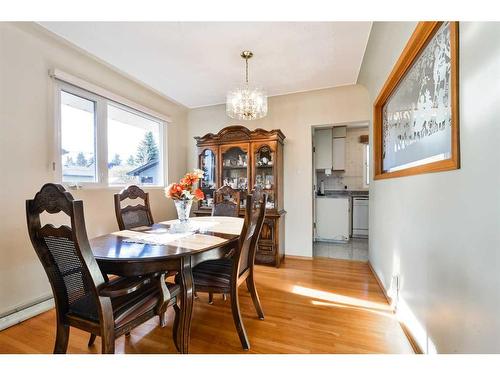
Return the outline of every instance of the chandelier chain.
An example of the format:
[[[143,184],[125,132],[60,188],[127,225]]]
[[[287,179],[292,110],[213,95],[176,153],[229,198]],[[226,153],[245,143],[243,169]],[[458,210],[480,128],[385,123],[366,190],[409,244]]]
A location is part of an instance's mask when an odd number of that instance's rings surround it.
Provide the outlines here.
[[[245,58],[246,66],[246,83],[248,86],[248,57]]]

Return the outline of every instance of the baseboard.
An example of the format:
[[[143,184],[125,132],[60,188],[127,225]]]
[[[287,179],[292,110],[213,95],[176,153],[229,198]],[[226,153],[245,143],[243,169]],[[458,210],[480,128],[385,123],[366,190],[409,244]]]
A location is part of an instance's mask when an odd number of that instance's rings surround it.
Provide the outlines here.
[[[51,296],[50,298],[39,302],[24,308],[20,308],[13,312],[0,318],[0,331],[17,324],[22,322],[35,316],[54,308],[54,300]]]
[[[399,321],[400,325],[415,353],[416,354],[424,354],[424,353],[421,348],[416,341],[414,337],[407,326],[401,321]]]
[[[378,275],[375,271],[370,261],[367,262],[367,263],[378,284],[382,291],[389,305],[392,306],[392,299],[388,294],[386,290],[384,285],[378,276]]]
[[[404,322],[398,320],[399,323],[413,350],[415,354],[422,354],[424,353],[420,347],[409,329]],[[392,307],[392,298],[388,296],[387,290],[375,271],[370,261],[368,261],[368,265],[377,282],[385,297],[390,306]],[[395,314],[395,310],[393,308],[392,312]]]
[[[305,256],[291,255],[286,255],[286,259],[304,260],[311,260],[314,258],[312,257]]]

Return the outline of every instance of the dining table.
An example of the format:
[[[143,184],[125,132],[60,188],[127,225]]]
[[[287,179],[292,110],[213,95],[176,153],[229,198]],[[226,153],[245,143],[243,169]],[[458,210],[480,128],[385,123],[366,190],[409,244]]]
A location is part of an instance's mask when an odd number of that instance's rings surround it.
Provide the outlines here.
[[[107,274],[128,277],[147,275],[172,271],[176,273],[176,280],[180,285],[180,304],[179,325],[176,333],[173,338],[176,347],[180,353],[187,354],[189,350],[190,330],[192,317],[194,296],[193,268],[201,262],[224,257],[233,249],[237,247],[244,220],[236,217],[221,217],[210,216],[190,218],[188,228],[179,233],[179,220],[173,220],[156,223],[150,227],[145,226],[111,233],[99,236],[90,240],[91,248],[101,270]]]

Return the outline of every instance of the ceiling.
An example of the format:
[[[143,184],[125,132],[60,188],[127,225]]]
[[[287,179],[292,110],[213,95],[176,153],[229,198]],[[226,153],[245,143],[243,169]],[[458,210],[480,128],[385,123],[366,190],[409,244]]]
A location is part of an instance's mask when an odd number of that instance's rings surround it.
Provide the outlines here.
[[[224,103],[227,90],[244,82],[244,62],[239,55],[242,50],[251,49],[255,56],[249,61],[250,83],[263,88],[272,96],[356,83],[371,28],[371,22],[41,22],[40,25],[100,59],[135,78],[170,98],[190,108]]]

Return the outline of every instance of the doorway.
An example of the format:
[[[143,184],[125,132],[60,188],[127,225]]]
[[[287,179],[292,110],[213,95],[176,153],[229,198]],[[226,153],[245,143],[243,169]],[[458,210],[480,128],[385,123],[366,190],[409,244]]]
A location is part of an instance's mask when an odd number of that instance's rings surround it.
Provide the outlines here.
[[[319,125],[312,127],[312,157],[313,165],[312,188],[313,210],[313,257],[342,259],[360,261],[368,261],[368,223],[369,201],[369,154],[368,135],[369,131],[367,122]]]

